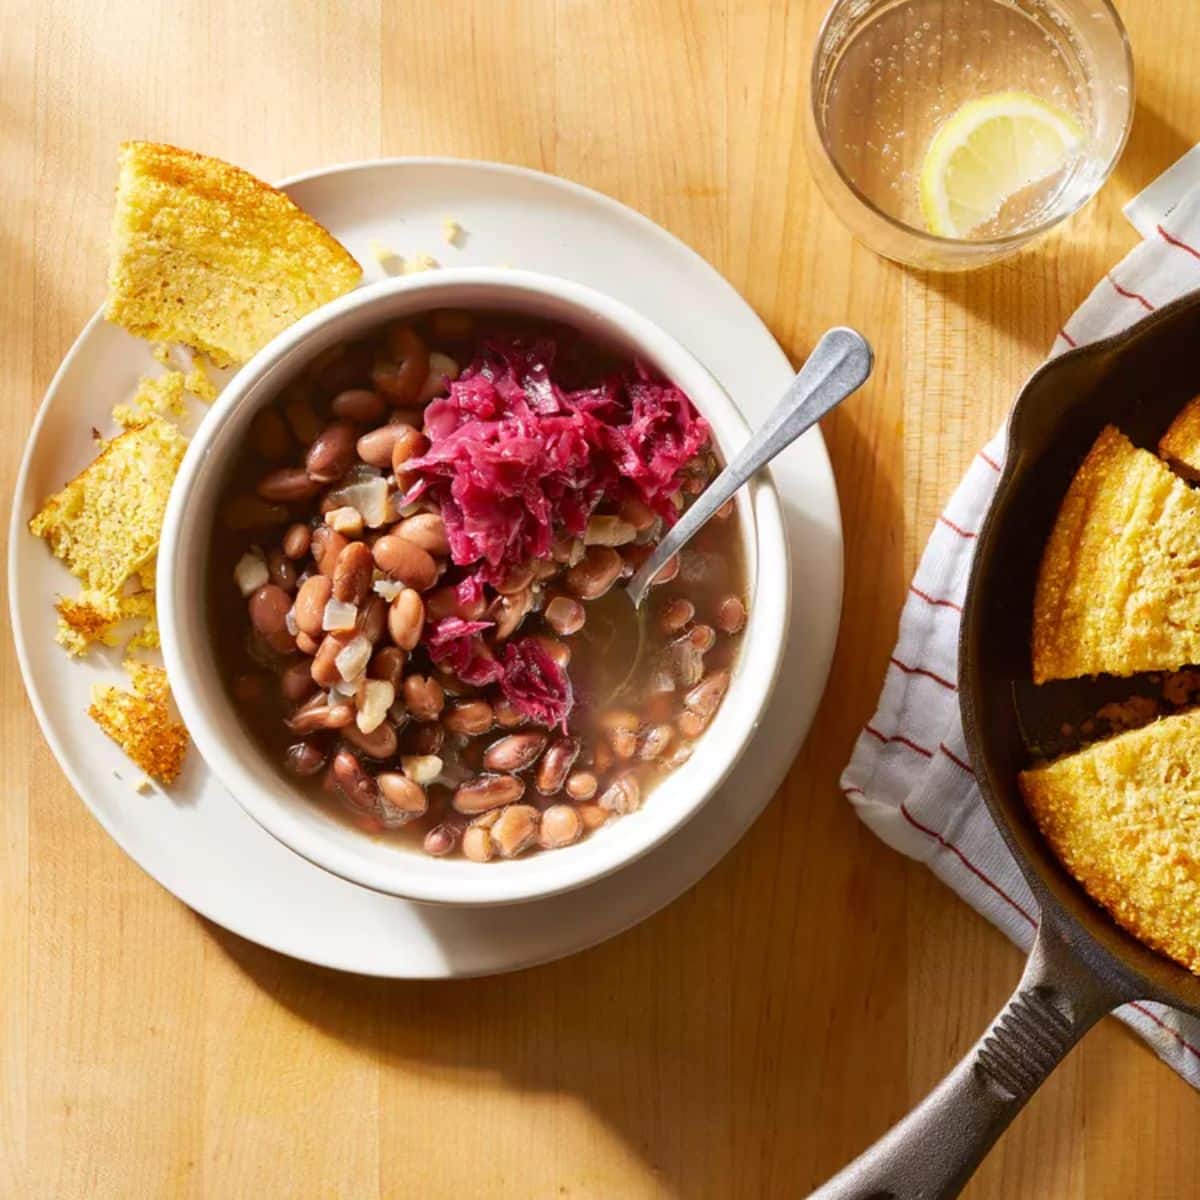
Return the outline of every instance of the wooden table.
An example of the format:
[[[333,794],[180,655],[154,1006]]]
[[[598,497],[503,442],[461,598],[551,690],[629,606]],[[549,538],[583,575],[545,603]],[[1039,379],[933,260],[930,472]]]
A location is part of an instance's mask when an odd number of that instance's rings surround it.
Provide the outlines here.
[[[600,188],[648,214],[704,253],[745,293],[796,359],[829,323],[852,322],[873,338],[880,362],[873,382],[826,426],[846,525],[847,592],[838,656],[820,717],[780,796],[736,850],[698,887],[642,927],[569,961],[497,980],[417,985],[345,977],[278,957],[198,919],[125,859],[68,787],[37,730],[10,650],[0,656],[0,1081],[0,1195],[30,1197],[749,1197],[802,1195],[901,1115],[976,1036],[1018,977],[1018,952],[928,873],[877,843],[840,798],[835,780],[880,685],[909,573],[939,507],[1071,310],[1135,240],[1119,207],[1200,133],[1200,28],[1191,5],[1129,0],[1123,6],[1137,53],[1139,105],[1131,146],[1100,200],[1061,234],[1018,260],[967,276],[943,278],[897,269],[854,244],[815,193],[802,150],[801,117],[808,58],[823,1],[299,3],[209,0],[206,4],[3,0],[0,331],[7,437],[0,446],[5,490],[11,489],[26,429],[56,364],[101,297],[117,141],[137,135],[217,153],[270,178],[333,161],[406,153],[475,156],[527,164]],[[1194,1197],[1200,1165],[1197,1096],[1111,1020],[1089,1036],[996,1149],[968,1193],[975,1198]]]

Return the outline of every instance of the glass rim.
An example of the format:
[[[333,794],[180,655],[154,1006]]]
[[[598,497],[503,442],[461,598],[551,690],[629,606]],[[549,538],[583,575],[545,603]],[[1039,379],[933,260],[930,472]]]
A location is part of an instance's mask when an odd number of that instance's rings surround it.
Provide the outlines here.
[[[818,70],[821,49],[828,36],[830,23],[836,12],[854,0],[832,0],[817,33],[810,70],[809,91],[809,113],[823,153],[840,181],[861,205],[894,229],[933,248],[976,248],[982,253],[1016,248],[1050,230],[1076,213],[1094,198],[1107,182],[1121,157],[1131,134],[1136,103],[1136,83],[1131,43],[1124,23],[1111,0],[1096,0],[1106,12],[1120,40],[1127,86],[1126,112],[1120,137],[1099,174],[1095,186],[1068,208],[1021,232],[983,239],[954,238],[937,235],[891,216],[866,196],[846,174],[831,149],[825,126],[818,114]]]

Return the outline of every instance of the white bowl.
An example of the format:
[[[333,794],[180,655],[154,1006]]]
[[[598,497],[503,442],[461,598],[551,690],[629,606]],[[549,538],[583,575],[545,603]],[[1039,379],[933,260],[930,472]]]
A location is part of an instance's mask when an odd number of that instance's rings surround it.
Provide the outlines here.
[[[216,670],[206,614],[206,553],[226,468],[240,451],[252,419],[310,359],[337,342],[355,339],[393,319],[442,307],[502,310],[565,322],[586,335],[649,363],[683,390],[709,422],[722,456],[732,456],[749,434],[735,405],[704,367],[673,338],[633,309],[589,288],[549,276],[495,267],[437,271],[391,279],[354,291],[284,330],[234,377],[202,422],[182,463],[165,516],[159,558],[158,610],[164,656],[174,696],[194,742],[210,768],[251,817],[291,849],[323,868],[362,886],[414,900],[464,905],[514,903],[552,895],[596,880],[651,850],[696,813],[731,771],[759,722],[772,692],[783,652],[790,602],[788,550],[778,495],[765,473],[741,491],[738,500],[751,592],[747,625],[727,696],[689,760],[655,787],[639,812],[624,816],[571,847],[488,864],[431,857],[401,841],[370,837],[338,819],[284,779],[243,727]]]

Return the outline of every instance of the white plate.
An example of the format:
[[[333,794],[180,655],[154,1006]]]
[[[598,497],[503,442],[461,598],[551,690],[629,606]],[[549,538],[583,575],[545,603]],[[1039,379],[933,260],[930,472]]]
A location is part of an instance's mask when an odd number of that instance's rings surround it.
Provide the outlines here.
[[[25,526],[38,505],[94,456],[89,428],[110,429],[110,407],[131,392],[141,374],[159,371],[146,345],[96,317],[88,324],[59,369],[34,424],[17,484],[10,535],[9,583],[18,658],[40,726],[68,778],[105,828],[141,867],[197,912],[247,939],[312,963],[383,977],[434,978],[495,973],[546,961],[586,948],[646,918],[698,881],[735,844],[776,791],[808,730],[827,677],[841,605],[842,543],[837,495],[824,443],[815,429],[776,461],[774,472],[788,519],[794,577],[793,626],[774,704],[732,779],[673,839],[630,866],[586,888],[537,903],[482,910],[425,906],[370,892],[326,873],[285,848],[247,816],[194,754],[172,793],[138,795],[129,783],[139,774],[85,714],[90,683],[117,675],[113,657],[71,663],[54,640],[53,596],[75,590],[74,581]],[[704,362],[755,425],[786,386],[793,372],[783,352],[747,303],[699,256],[647,219],[601,194],[544,174],[500,165],[437,159],[402,159],[337,167],[291,180],[282,186],[360,259],[371,279],[385,274],[372,255],[373,242],[402,255],[431,254],[445,266],[509,264],[572,278],[624,300],[657,321]],[[449,216],[460,222],[467,235],[459,250],[444,244],[441,221]]]

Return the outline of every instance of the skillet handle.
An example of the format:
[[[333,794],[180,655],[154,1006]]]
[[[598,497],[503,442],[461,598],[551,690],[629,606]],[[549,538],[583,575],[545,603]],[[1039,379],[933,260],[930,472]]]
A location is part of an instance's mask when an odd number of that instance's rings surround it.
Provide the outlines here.
[[[1061,936],[1043,920],[1019,987],[985,1034],[919,1105],[878,1141],[811,1196],[809,1200],[937,1200],[957,1196],[988,1151],[1039,1086],[1094,1023],[1130,997],[1094,975],[1075,956]]]

